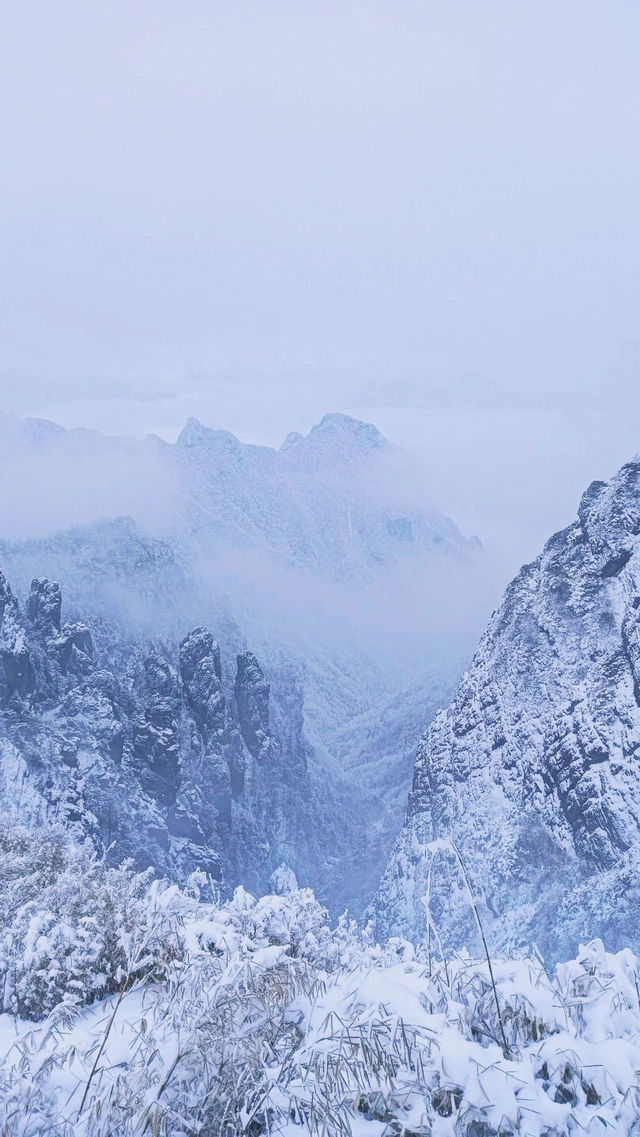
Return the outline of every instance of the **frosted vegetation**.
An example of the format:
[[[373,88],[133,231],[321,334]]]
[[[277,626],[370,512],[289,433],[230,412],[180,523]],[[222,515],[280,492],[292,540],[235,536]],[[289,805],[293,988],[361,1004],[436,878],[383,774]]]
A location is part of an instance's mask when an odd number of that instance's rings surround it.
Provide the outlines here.
[[[624,1135],[640,1132],[640,1014],[635,959],[628,950],[609,955],[598,940],[580,949],[577,959],[547,973],[539,958],[492,959],[493,985],[487,961],[461,954],[442,960],[433,931],[432,948],[393,938],[384,948],[344,917],[332,928],[310,890],[300,888],[285,868],[273,875],[274,894],[256,900],[240,887],[227,903],[200,902],[197,875],[182,889],[105,864],[57,832],[30,833],[5,821],[0,828],[0,990],[5,1008],[0,1020],[0,1132],[3,1136],[102,1137],[287,1134],[465,1137],[517,1134],[552,1137],[572,1133]]]

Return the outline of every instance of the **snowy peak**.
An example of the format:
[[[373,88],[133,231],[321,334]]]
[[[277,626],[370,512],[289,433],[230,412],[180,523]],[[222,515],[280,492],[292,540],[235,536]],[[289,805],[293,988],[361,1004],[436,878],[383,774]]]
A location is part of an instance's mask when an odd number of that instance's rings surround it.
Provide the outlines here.
[[[280,448],[281,451],[285,451],[291,447],[294,446],[303,441],[303,437],[298,431],[292,431],[286,437]]]
[[[397,462],[397,452],[373,425],[339,414],[328,414],[305,436],[290,433],[279,451],[267,447],[243,444],[229,432],[210,429],[190,418],[174,449],[180,505],[178,526],[215,556],[230,550],[256,550],[288,568],[334,579],[362,578],[395,564],[412,553],[464,557],[474,553],[476,546],[464,539],[450,520],[418,500],[415,487],[419,480]]]
[[[239,454],[259,453],[263,456],[281,454],[291,450],[299,451],[324,452],[328,460],[333,461],[355,454],[363,456],[372,451],[390,445],[375,426],[338,413],[331,413],[324,416],[320,422],[312,427],[307,436],[295,431],[288,434],[278,452],[269,447],[243,443],[232,432],[208,427],[192,416],[188,419],[176,442],[176,450],[203,448],[220,457],[226,454]]]
[[[0,534],[48,536],[68,526],[126,514],[159,537],[181,545],[191,558],[202,553],[211,559],[252,552],[297,572],[301,570],[329,580],[366,579],[414,555],[467,557],[476,550],[449,519],[427,503],[421,491],[422,471],[383,437],[375,426],[339,413],[328,414],[305,435],[290,434],[280,449],[243,443],[229,431],[209,428],[192,416],[173,446],[151,437],[145,440],[110,438],[93,431],[66,430],[51,423],[5,416],[0,421],[0,437],[12,456],[0,478]],[[10,492],[12,478],[21,486],[19,498]]]
[[[178,437],[176,445],[181,446],[189,447],[197,445],[206,439],[207,435],[213,432],[207,430],[199,420],[194,417],[189,417],[184,427]]]
[[[297,434],[289,435],[278,453],[285,469],[314,471],[314,475],[335,481],[344,477],[346,472],[349,478],[359,478],[376,468],[376,464],[395,449],[391,445],[373,425],[352,418],[346,415],[334,413],[326,415],[306,436]]]
[[[319,424],[313,427],[308,437],[319,436],[347,439],[352,443],[356,443],[364,449],[369,449],[388,444],[383,436],[373,424],[367,423],[339,413],[331,413],[324,416]]]
[[[245,451],[252,449],[268,449],[264,448],[251,447],[242,443],[236,436],[229,431],[211,428],[201,424],[196,418],[190,417],[179,435],[175,445],[176,451],[199,449],[208,452],[217,459],[222,459],[226,456],[240,455]]]
[[[584,494],[579,507],[578,515],[582,530],[595,555],[601,554],[603,559],[600,571],[602,576],[614,576],[621,570],[637,545],[637,539],[640,532],[640,462],[635,461],[626,464],[609,483],[594,481]]]
[[[361,449],[366,450],[388,444],[380,432],[373,424],[364,422],[340,413],[327,413],[305,436],[296,431],[290,432],[279,450],[288,449],[291,445],[307,444],[311,441],[333,446],[337,441],[345,446],[358,445]],[[212,444],[219,440],[227,440],[228,444],[243,447],[250,445],[243,443],[229,431],[211,428],[203,424],[195,417],[189,417],[177,440],[177,446],[191,446],[205,443]],[[259,449],[269,449],[264,446]]]

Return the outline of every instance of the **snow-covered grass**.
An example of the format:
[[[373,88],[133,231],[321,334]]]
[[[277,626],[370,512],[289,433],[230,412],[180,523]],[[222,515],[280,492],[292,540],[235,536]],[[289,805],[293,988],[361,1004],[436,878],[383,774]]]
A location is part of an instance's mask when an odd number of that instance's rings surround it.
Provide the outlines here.
[[[0,895],[6,1011],[0,1018],[0,1134],[4,1137],[135,1137],[228,1137],[238,1135],[391,1137],[396,1134],[448,1137],[640,1133],[640,1015],[635,960],[629,951],[609,955],[597,940],[549,977],[538,959],[492,960],[506,1046],[502,1036],[487,962],[463,956],[448,959],[446,968],[403,940],[380,947],[345,918],[331,929],[312,892],[303,888],[256,900],[240,888],[229,903],[201,903],[195,879],[187,892],[155,883],[92,863],[59,840],[56,865],[28,892],[27,872],[46,839],[5,833]],[[120,959],[101,982],[69,966],[76,933],[87,951],[85,900],[98,891],[103,906],[113,890],[129,923],[115,946]],[[31,1019],[13,1015],[18,967]],[[94,919],[96,952],[105,939],[98,917]],[[73,910],[68,897],[75,876],[77,905]],[[38,992],[44,1001],[36,1019]],[[7,905],[9,887],[16,904]],[[11,929],[19,932],[11,949]]]

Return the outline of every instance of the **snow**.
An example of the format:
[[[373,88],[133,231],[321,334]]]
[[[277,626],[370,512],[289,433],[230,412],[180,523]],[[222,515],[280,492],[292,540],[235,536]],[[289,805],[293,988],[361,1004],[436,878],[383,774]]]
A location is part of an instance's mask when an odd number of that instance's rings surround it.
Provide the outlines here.
[[[119,737],[110,688],[121,674],[135,714],[135,681],[153,628],[170,677],[176,626],[202,597],[186,568],[190,549],[213,558],[215,588],[232,596],[225,626],[241,642],[252,627],[274,665],[273,738],[293,741],[290,783],[302,787],[333,847],[357,818],[368,785],[384,798],[366,836],[382,845],[405,781],[421,689],[380,631],[359,635],[367,608],[325,630],[318,614],[367,580],[372,613],[397,569],[414,573],[422,555],[444,547],[447,574],[470,550],[453,525],[435,511],[398,510],[381,483],[396,459],[373,427],[330,415],[308,437],[290,437],[281,451],[242,446],[232,435],[190,422],[176,448],[162,447],[157,457],[189,493],[177,531],[150,540],[130,521],[107,523],[4,551],[21,573],[38,558],[52,560],[94,600],[95,641],[112,671],[77,668],[41,712],[37,700],[13,701],[0,751],[3,796],[31,806],[31,836],[1,825],[0,926],[0,1132],[7,1137],[134,1137],[215,1137],[320,1134],[360,1137],[553,1137],[640,1132],[640,1012],[635,949],[638,943],[640,622],[638,466],[625,467],[610,486],[590,486],[574,527],[552,538],[535,564],[523,568],[494,617],[451,707],[437,716],[418,753],[408,819],[380,897],[379,922],[395,934],[382,946],[345,916],[332,926],[312,892],[296,884],[310,865],[295,858],[294,840],[283,840],[269,865],[272,894],[257,899],[242,887],[224,904],[202,870],[188,877],[185,890],[105,865],[88,846],[63,853],[64,839],[35,832],[46,812],[69,824],[99,754]],[[55,678],[43,633],[25,638],[17,607],[7,602],[2,631],[18,671],[20,652],[31,650],[41,675]],[[110,601],[133,571],[135,597],[153,597],[144,631],[122,605],[111,625]],[[273,749],[246,769],[254,779],[263,759],[265,787],[255,815],[274,817]],[[473,898],[476,893],[495,953],[478,958]],[[332,774],[341,762],[359,793],[331,798]],[[71,755],[52,732],[78,718],[78,755]],[[428,714],[444,696],[448,671],[431,668]],[[137,842],[145,822],[154,833],[162,815],[150,804],[148,817],[132,813]],[[174,737],[152,720],[150,751]],[[61,779],[35,794],[33,783],[54,768]],[[405,693],[389,698],[389,677],[412,681]],[[340,871],[359,893],[354,857]],[[97,817],[87,809],[73,833],[89,831]],[[421,937],[415,914],[427,908],[430,934]],[[530,943],[552,943],[546,968]],[[317,873],[323,888],[333,867],[329,854]],[[275,600],[288,591],[290,624]],[[290,662],[306,665],[304,684]],[[314,726],[303,736],[303,708]]]

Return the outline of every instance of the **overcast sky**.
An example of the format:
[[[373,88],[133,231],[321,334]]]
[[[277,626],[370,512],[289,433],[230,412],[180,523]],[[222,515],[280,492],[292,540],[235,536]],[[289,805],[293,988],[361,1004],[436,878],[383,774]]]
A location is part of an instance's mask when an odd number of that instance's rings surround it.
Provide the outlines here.
[[[572,518],[580,491],[594,477],[605,476],[640,449],[640,335],[638,318],[640,231],[640,6],[636,0],[386,0],[224,0],[28,0],[0,0],[0,105],[3,174],[0,180],[0,386],[2,409],[142,436],[151,430],[173,439],[189,414],[250,440],[278,444],[291,429],[307,430],[326,410],[341,410],[372,420],[391,438],[426,459],[430,496],[515,563],[533,556],[543,537]]]

